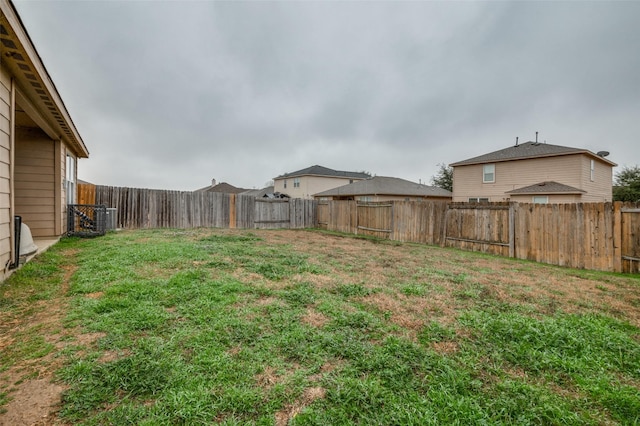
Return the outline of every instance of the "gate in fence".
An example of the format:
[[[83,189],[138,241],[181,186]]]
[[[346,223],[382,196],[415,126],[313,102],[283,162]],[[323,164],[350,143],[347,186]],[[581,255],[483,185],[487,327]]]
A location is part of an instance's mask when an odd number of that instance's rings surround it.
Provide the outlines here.
[[[393,204],[388,202],[356,202],[356,233],[362,235],[368,235],[383,238],[391,238],[393,231]]]
[[[514,257],[514,221],[513,208],[507,203],[477,204],[461,204],[451,203],[445,213],[443,229],[442,244],[449,247],[454,247],[474,251],[479,251],[506,256]]]
[[[289,199],[263,199],[257,198],[255,199],[254,216],[254,225],[256,229],[267,229],[290,228],[290,214]]]

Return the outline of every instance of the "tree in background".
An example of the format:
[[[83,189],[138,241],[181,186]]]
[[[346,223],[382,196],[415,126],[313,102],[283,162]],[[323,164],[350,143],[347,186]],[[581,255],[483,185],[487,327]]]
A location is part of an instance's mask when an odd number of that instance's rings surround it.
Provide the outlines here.
[[[615,175],[613,191],[613,197],[614,201],[626,201],[635,202],[640,201],[640,166],[636,166],[632,167],[625,167]]]
[[[442,163],[438,164],[439,169],[435,176],[431,176],[431,184],[438,187],[445,189],[452,192],[453,190],[453,168]]]

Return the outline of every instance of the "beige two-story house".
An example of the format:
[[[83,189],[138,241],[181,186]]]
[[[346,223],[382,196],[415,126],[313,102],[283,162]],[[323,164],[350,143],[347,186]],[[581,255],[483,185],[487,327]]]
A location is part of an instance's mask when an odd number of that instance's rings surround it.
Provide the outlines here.
[[[19,216],[28,227],[34,239],[55,239],[65,233],[67,224],[66,217],[67,205],[76,203],[77,162],[79,158],[88,158],[89,153],[40,57],[37,52],[12,2],[8,0],[0,0],[0,280],[4,279],[12,268],[19,263],[17,258],[20,246],[15,218]]]
[[[331,169],[318,165],[315,165],[304,169],[289,173],[284,174],[274,178],[274,192],[288,195],[289,197],[294,198],[313,199],[313,195],[325,191],[365,179],[370,178],[370,174],[363,172],[357,172],[339,171]]]
[[[536,203],[612,202],[613,167],[617,165],[606,158],[607,152],[594,153],[588,150],[536,142],[528,142],[451,164],[453,168],[453,202],[492,202],[511,201]]]

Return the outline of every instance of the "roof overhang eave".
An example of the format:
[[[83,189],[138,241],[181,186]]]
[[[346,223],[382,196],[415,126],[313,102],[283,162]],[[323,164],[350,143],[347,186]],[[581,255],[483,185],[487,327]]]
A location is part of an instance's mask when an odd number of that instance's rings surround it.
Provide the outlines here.
[[[608,164],[613,167],[617,167],[617,164],[588,150],[580,150],[571,152],[546,154],[534,156],[525,156],[505,159],[483,160],[471,162],[467,162],[465,161],[449,164],[450,167],[467,166],[485,164],[489,164],[513,161],[527,160],[532,159],[556,157],[560,156],[577,155],[584,154]]]
[[[33,44],[11,0],[0,0],[0,22],[7,31],[0,36],[8,43],[2,43],[2,62],[11,72],[25,99],[28,99],[41,115],[48,125],[48,133],[54,132],[56,137],[65,142],[79,158],[89,158],[89,152],[69,114],[63,101]]]

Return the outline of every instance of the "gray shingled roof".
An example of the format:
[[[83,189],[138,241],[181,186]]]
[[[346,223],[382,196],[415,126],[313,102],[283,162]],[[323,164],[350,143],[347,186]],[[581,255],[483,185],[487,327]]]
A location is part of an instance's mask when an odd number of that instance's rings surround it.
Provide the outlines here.
[[[241,193],[247,191],[247,189],[239,188],[225,182],[223,182],[214,186],[210,186],[198,189],[194,192],[204,192],[227,193],[232,193],[236,194]]]
[[[261,198],[266,194],[272,194],[274,191],[274,186],[269,186],[261,189],[245,190],[247,191],[241,193],[241,195],[243,195],[252,196],[257,198]]]
[[[451,164],[452,167],[466,165],[488,163],[522,159],[554,156],[583,153],[592,156],[615,166],[616,164],[585,149],[575,148],[536,142],[528,142],[496,151]]]
[[[556,194],[561,193],[565,194],[570,193],[577,194],[586,193],[586,191],[573,187],[566,185],[553,181],[547,181],[516,189],[506,192],[508,194]]]
[[[315,165],[304,169],[289,173],[286,173],[275,178],[275,179],[282,178],[287,178],[310,175],[320,176],[339,177],[353,178],[362,179],[366,179],[370,177],[370,175],[362,172],[358,172],[338,171],[321,166]]]
[[[399,178],[389,177],[377,176],[368,179],[356,182],[319,193],[313,195],[322,197],[337,196],[378,195],[418,196],[445,197],[451,197],[452,193],[442,188],[420,184]]]

